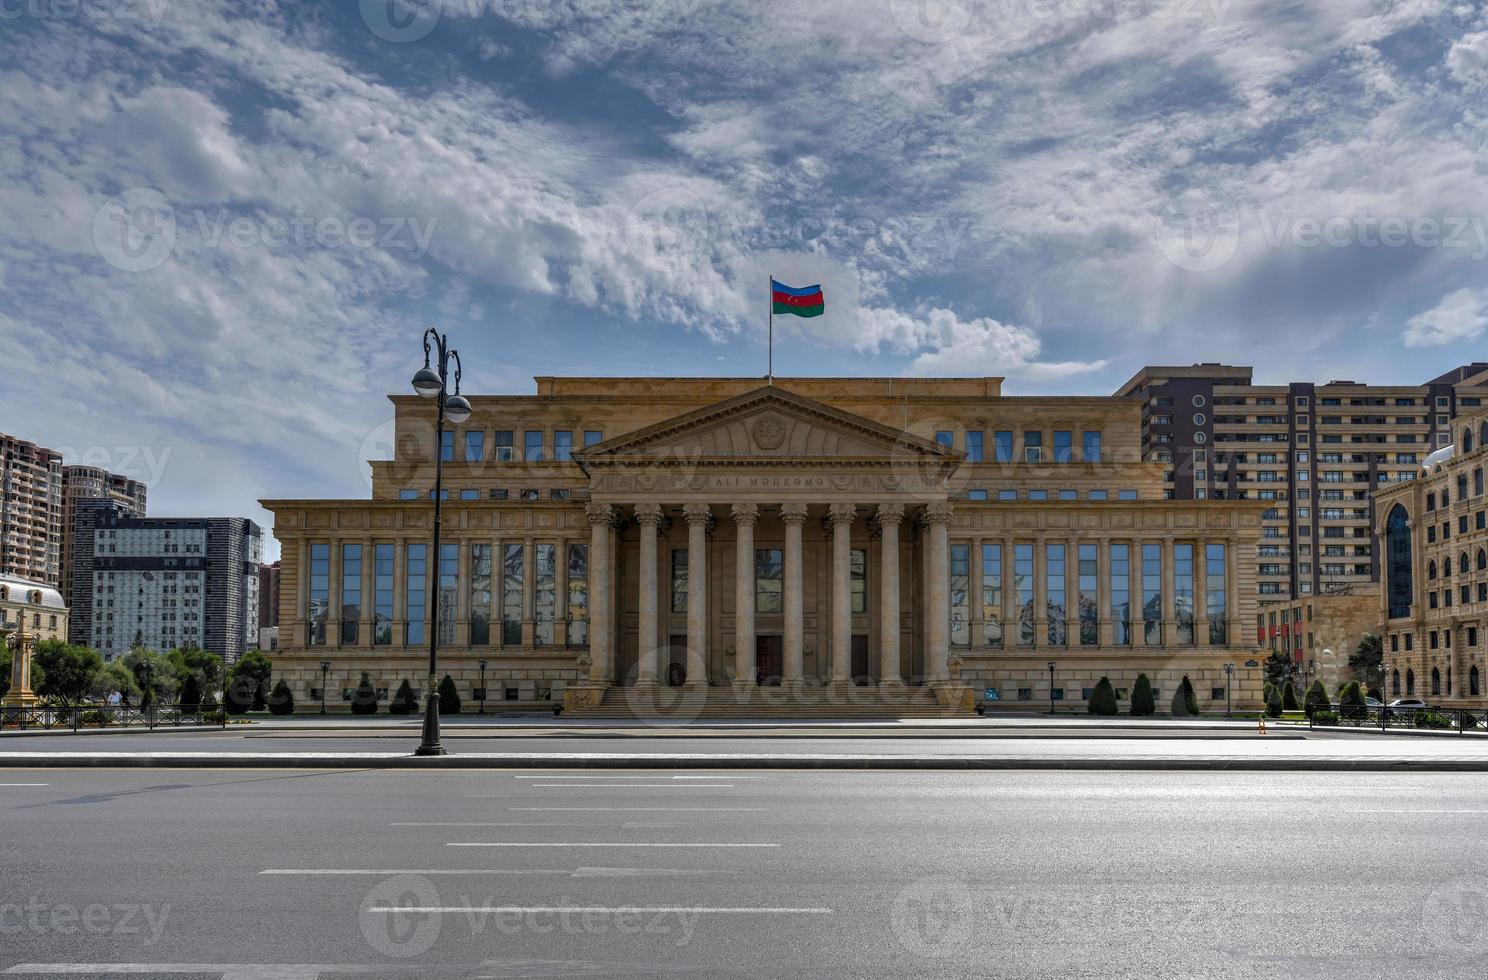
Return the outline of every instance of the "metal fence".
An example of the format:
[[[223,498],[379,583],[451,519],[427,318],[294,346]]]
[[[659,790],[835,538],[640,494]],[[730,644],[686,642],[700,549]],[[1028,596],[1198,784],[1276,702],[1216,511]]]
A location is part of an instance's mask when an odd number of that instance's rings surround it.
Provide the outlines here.
[[[1324,714],[1323,724],[1387,731],[1393,729],[1452,731],[1462,735],[1471,732],[1488,732],[1488,710],[1438,707],[1412,708],[1370,706],[1343,706],[1334,704],[1327,712],[1315,712],[1308,720],[1309,728],[1315,728],[1319,723],[1318,714]]]
[[[25,730],[32,729],[81,731],[114,728],[145,728],[217,725],[226,728],[228,714],[220,708],[197,705],[168,704],[154,705],[146,708],[117,705],[93,705],[85,704],[70,707],[42,706],[31,708],[0,708],[0,731],[11,729]]]

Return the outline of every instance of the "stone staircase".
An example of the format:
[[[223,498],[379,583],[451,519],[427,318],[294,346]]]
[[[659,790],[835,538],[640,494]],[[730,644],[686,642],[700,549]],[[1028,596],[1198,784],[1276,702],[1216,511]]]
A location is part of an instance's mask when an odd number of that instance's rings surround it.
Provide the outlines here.
[[[633,720],[660,725],[684,724],[702,720],[769,720],[773,721],[878,720],[971,717],[971,711],[943,706],[928,687],[883,688],[863,686],[829,685],[818,687],[753,687],[737,690],[730,687],[612,687],[606,690],[599,705],[567,708],[564,717]]]

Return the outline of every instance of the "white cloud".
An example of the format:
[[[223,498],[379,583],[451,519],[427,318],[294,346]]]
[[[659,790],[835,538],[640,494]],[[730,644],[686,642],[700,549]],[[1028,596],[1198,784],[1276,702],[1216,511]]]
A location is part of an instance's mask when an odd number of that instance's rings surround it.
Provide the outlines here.
[[[1488,291],[1463,288],[1446,295],[1436,306],[1409,319],[1402,337],[1406,347],[1429,347],[1473,340],[1483,334],[1488,325]]]

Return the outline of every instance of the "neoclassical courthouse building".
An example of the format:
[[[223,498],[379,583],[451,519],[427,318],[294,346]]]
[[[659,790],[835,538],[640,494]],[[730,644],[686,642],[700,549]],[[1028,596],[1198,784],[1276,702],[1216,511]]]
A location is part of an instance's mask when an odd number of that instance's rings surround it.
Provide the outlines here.
[[[371,500],[266,500],[282,547],[280,649],[272,656],[303,710],[318,701],[324,676],[330,705],[337,708],[365,670],[382,693],[406,679],[422,693],[430,629],[440,631],[440,675],[452,674],[466,702],[564,703],[575,712],[621,711],[640,693],[681,687],[707,705],[765,703],[771,695],[808,711],[847,701],[969,709],[974,697],[1041,710],[1053,699],[1078,709],[1104,674],[1125,698],[1139,672],[1149,674],[1164,705],[1186,674],[1208,707],[1258,703],[1262,679],[1255,636],[1260,500],[1164,500],[1164,465],[1141,461],[1141,401],[1117,397],[1006,397],[999,379],[728,379],[540,377],[535,395],[472,397],[471,419],[444,434],[444,523],[440,555],[431,553],[435,405],[414,395],[395,396],[395,458],[372,461]],[[429,615],[430,576],[438,579],[439,614]]]
[[[1430,702],[1482,706],[1488,684],[1488,545],[1488,496],[1485,492],[1485,471],[1488,467],[1488,410],[1457,418],[1451,444],[1437,450],[1424,460],[1420,478],[1375,492],[1376,534],[1383,545],[1382,634],[1390,695],[1422,697]]]

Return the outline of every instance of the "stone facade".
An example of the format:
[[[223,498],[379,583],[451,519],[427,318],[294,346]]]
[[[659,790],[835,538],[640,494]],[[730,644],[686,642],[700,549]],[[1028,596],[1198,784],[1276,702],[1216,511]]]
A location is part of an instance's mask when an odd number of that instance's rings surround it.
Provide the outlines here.
[[[991,687],[1002,701],[1047,704],[1053,660],[1057,697],[1077,703],[1103,674],[1124,691],[1145,670],[1166,700],[1187,673],[1204,703],[1224,705],[1227,663],[1235,664],[1233,703],[1256,704],[1262,679],[1248,627],[1257,611],[1254,559],[1263,504],[1247,501],[1165,501],[1161,465],[1140,461],[1141,406],[1124,398],[1004,398],[999,379],[597,379],[539,378],[537,396],[472,397],[473,417],[445,437],[443,555],[432,556],[433,406],[420,398],[395,396],[395,458],[373,462],[371,501],[266,500],[282,547],[279,672],[308,709],[325,677],[331,706],[366,671],[381,690],[426,686],[429,629],[440,631],[440,674],[452,674],[468,704],[484,679],[487,702],[592,704],[614,686],[930,687],[957,704]],[[426,622],[433,575],[439,576],[440,616]]]

